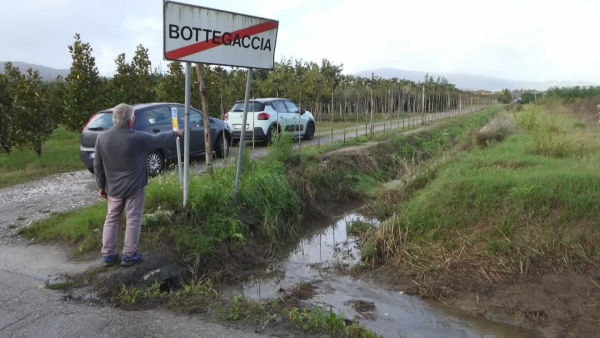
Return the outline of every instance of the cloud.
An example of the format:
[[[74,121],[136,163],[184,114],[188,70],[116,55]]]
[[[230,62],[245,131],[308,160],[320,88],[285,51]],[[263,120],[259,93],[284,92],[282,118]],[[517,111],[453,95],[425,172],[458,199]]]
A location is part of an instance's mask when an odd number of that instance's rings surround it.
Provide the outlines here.
[[[531,0],[507,0],[500,2],[465,0],[448,1],[444,0],[326,0],[257,0],[252,2],[241,0],[188,0],[187,2],[280,20],[276,56],[277,60],[283,55],[318,62],[324,58],[344,65],[347,73],[384,67],[450,73],[467,73],[525,80],[580,80],[596,82],[600,79],[600,69],[597,65],[600,46],[594,39],[600,32],[596,14],[600,12],[600,0],[549,1]],[[130,58],[139,43],[148,48],[153,66],[165,65],[162,56],[162,3],[155,1],[132,0],[128,1],[21,0],[1,2],[0,12],[7,13],[0,22],[0,60],[24,61],[60,68],[68,68],[71,62],[67,48],[77,31],[92,45],[101,74],[112,74],[115,68],[113,60],[123,51]]]

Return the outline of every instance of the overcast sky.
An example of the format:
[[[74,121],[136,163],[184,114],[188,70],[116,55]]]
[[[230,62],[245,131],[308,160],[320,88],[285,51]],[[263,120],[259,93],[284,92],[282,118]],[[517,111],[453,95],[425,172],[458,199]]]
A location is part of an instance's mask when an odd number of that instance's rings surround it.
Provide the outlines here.
[[[205,0],[181,0],[185,2],[280,20],[276,54],[276,61],[285,55],[315,61],[327,58],[336,63],[343,63],[346,73],[388,67],[412,70],[451,73],[465,73],[521,80],[543,81],[548,80],[600,82],[600,18],[600,0],[508,0],[498,1],[476,0]],[[166,62],[162,60],[162,0],[111,0],[93,1],[71,0],[0,0],[0,60],[29,62],[57,68],[68,68],[71,62],[67,47],[76,32],[80,33],[84,41],[91,42],[101,75],[111,75],[115,70],[114,60],[119,53],[125,52],[129,59],[139,43],[148,48],[153,66],[166,69]]]

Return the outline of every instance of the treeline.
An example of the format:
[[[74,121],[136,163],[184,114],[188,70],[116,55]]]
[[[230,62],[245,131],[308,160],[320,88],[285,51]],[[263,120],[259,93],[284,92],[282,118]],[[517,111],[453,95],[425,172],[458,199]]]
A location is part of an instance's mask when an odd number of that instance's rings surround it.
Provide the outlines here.
[[[76,33],[74,43],[68,47],[72,62],[68,78],[58,77],[51,82],[43,82],[38,73],[28,70],[24,73],[7,62],[5,66],[5,74],[0,74],[0,142],[3,151],[9,153],[15,148],[30,148],[41,154],[43,143],[59,124],[70,130],[79,132],[91,116],[99,110],[112,107],[123,102],[131,104],[147,102],[184,102],[184,74],[182,64],[175,62],[169,63],[166,72],[152,68],[147,49],[139,44],[130,63],[122,53],[115,58],[116,70],[113,78],[100,77],[90,44],[82,41],[80,35]],[[273,71],[256,70],[253,76],[252,97],[285,97],[298,103],[301,108],[320,114],[368,113],[372,111],[388,115],[397,112],[435,112],[483,102],[491,99],[462,92],[444,78],[425,77],[424,81],[417,83],[402,79],[367,78],[342,74],[343,66],[323,59],[320,64],[289,58],[276,63]],[[222,116],[235,102],[244,98],[247,71],[243,69],[203,66],[204,79],[208,90],[209,112],[211,116]],[[195,67],[192,67],[191,105],[195,107],[201,107]]]
[[[544,93],[545,97],[554,97],[562,99],[588,98],[591,98],[600,96],[600,86],[576,86],[574,87],[554,87],[549,89]]]

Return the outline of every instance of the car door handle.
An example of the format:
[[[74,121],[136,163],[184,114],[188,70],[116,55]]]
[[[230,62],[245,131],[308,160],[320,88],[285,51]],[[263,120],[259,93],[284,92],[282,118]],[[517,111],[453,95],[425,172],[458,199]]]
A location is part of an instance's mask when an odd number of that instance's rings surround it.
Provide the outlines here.
[[[152,132],[155,133],[159,133],[160,131],[160,129],[153,129]]]

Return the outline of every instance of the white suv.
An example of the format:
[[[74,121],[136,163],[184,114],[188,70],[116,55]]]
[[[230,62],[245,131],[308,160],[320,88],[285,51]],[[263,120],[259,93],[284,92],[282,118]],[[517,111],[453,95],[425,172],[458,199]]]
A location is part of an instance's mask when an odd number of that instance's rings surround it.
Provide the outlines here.
[[[251,141],[254,135],[254,140],[264,140],[270,143],[277,133],[279,125],[279,132],[295,137],[301,136],[306,140],[313,139],[315,132],[315,121],[311,113],[297,107],[294,103],[289,100],[281,98],[263,98],[261,99],[249,100],[245,139]],[[232,137],[233,145],[240,141],[242,122],[244,106],[244,101],[237,101],[230,111],[225,115],[224,119],[232,132]],[[298,126],[300,126],[300,132],[298,132]]]

